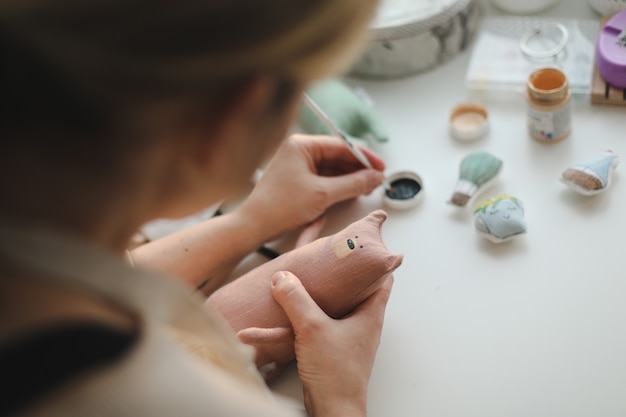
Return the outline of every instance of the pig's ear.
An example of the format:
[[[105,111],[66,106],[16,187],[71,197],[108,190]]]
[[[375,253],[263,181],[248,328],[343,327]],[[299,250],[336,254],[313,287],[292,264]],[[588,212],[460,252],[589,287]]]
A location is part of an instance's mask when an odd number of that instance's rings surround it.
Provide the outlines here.
[[[267,328],[250,327],[237,332],[237,336],[242,343],[255,347],[255,364],[267,383],[272,380],[285,368],[288,363],[294,359],[294,335],[292,329],[283,327]]]

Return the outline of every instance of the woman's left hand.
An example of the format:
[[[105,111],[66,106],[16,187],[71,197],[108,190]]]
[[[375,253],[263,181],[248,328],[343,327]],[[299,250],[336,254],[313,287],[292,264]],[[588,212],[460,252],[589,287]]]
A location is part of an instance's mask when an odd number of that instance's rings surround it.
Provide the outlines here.
[[[209,294],[221,285],[241,259],[261,246],[286,232],[295,230],[320,218],[328,207],[339,201],[369,193],[382,183],[384,164],[381,159],[369,150],[362,150],[375,169],[365,169],[340,139],[324,136],[296,136],[286,140],[278,150],[250,195],[236,210],[188,228],[137,248],[132,252],[135,263],[139,268],[148,267],[183,279],[195,288],[201,287],[204,294]],[[316,222],[301,235],[298,245],[314,239],[322,222]]]
[[[294,230],[319,218],[329,207],[338,202],[370,193],[383,182],[384,162],[373,152],[365,148],[361,149],[372,165],[373,169],[365,168],[352,154],[344,142],[335,137],[294,135],[284,142],[273,157],[251,194],[239,208],[240,215],[244,215],[262,229],[262,234],[271,240],[286,232]]]

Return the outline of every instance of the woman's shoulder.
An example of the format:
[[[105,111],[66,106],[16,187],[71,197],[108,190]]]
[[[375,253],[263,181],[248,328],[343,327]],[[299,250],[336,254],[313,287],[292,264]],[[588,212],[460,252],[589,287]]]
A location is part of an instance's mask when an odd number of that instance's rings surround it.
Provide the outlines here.
[[[172,337],[168,329],[155,322],[146,322],[134,336],[123,335],[118,332],[91,325],[69,326],[63,329],[51,329],[48,335],[40,334],[30,342],[52,341],[60,347],[64,347],[64,353],[57,356],[42,353],[40,344],[38,357],[34,343],[30,350],[33,363],[21,369],[16,366],[15,373],[25,381],[36,379],[53,361],[57,368],[77,370],[73,373],[63,372],[56,375],[64,377],[49,385],[50,389],[23,405],[30,404],[25,415],[68,416],[116,415],[184,415],[188,416],[214,414],[222,415],[289,416],[291,410],[285,409],[275,402],[267,390],[246,382],[222,368],[200,360],[183,347]]]

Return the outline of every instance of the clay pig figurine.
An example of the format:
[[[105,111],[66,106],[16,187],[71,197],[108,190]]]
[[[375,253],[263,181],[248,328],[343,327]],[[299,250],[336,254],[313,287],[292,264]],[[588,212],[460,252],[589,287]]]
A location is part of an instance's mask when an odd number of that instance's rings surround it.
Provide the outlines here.
[[[295,274],[319,306],[332,318],[342,318],[379,288],[385,278],[402,263],[403,256],[391,254],[383,244],[381,234],[382,225],[388,215],[382,210],[377,210],[330,236],[324,237],[286,253],[271,261],[256,268],[213,293],[206,301],[223,316],[242,342],[256,348],[255,363],[267,381],[274,379],[295,356],[293,334],[289,320],[281,307],[274,299],[270,290],[270,282],[274,272],[286,270]]]

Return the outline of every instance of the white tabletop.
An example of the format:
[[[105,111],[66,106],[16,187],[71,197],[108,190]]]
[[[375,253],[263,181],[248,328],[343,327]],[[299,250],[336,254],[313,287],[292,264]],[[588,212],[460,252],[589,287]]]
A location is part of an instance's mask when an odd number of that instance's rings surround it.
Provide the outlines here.
[[[465,144],[449,138],[446,121],[453,106],[469,97],[464,81],[471,49],[431,71],[398,80],[384,81],[349,80],[351,84],[365,87],[392,135],[390,143],[375,148],[386,161],[389,172],[408,169],[419,173],[424,181],[424,199],[419,206],[406,212],[391,211],[383,229],[385,243],[392,252],[405,254],[404,262],[395,274],[395,284],[387,311],[383,335],[370,384],[369,409],[370,417],[417,416],[535,417],[626,416],[626,251],[621,232],[626,230],[626,182],[622,178],[626,166],[618,166],[610,189],[594,197],[580,197],[559,181],[560,173],[571,164],[587,161],[609,148],[626,158],[626,108],[593,107],[586,100],[573,103],[573,134],[561,143],[543,144],[529,138],[526,128],[526,104],[522,96],[517,99],[485,103],[490,113],[491,132],[481,140]],[[524,202],[528,233],[504,244],[496,245],[475,234],[471,210],[461,210],[446,203],[453,191],[462,157],[476,150],[487,150],[505,161],[499,181],[479,196],[486,198],[502,193],[513,194]],[[337,208],[333,221],[343,225],[381,206],[381,194],[377,193]],[[562,0],[541,16],[600,19],[584,0]],[[273,385],[273,390],[300,399],[301,385],[292,366]],[[504,15],[485,1],[485,15]]]

